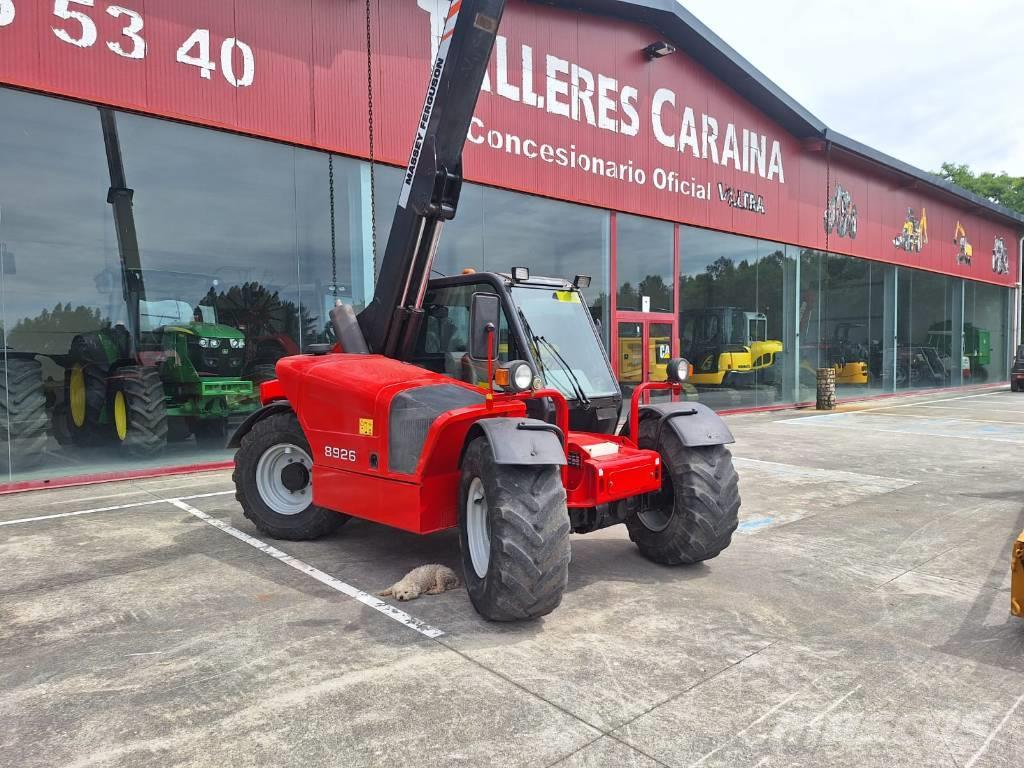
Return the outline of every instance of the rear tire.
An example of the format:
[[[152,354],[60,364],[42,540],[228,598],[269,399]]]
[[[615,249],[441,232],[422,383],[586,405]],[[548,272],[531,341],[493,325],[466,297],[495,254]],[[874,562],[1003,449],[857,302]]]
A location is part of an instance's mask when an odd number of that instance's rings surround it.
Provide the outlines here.
[[[464,456],[459,498],[459,530],[465,582],[472,605],[483,618],[493,621],[512,621],[534,619],[552,612],[560,603],[568,580],[568,567],[571,557],[569,537],[570,525],[566,504],[566,497],[559,466],[496,465],[488,439],[479,436],[470,444]],[[481,537],[482,521],[485,534]]]
[[[311,449],[295,414],[288,412],[273,414],[258,422],[242,438],[240,447],[236,453],[233,477],[237,498],[245,516],[263,533],[273,538],[294,541],[313,540],[333,532],[349,520],[349,516],[313,504]],[[289,469],[293,465],[302,468]]]
[[[122,449],[133,456],[141,458],[150,458],[162,452],[167,444],[168,424],[163,385],[159,372],[156,368],[143,366],[126,366],[116,370],[109,382],[108,406],[110,414],[110,428]]]
[[[33,359],[9,358],[5,361],[0,360],[0,439],[1,463],[12,471],[30,469],[39,465],[44,457],[48,424],[41,363]]]
[[[723,446],[685,447],[671,427],[662,429],[660,437],[656,442],[658,419],[641,421],[638,446],[659,451],[664,467],[662,492],[651,495],[646,512],[634,512],[626,520],[630,538],[636,543],[642,555],[651,561],[667,565],[691,564],[714,558],[730,545],[732,533],[737,529],[740,503],[737,474],[733,466],[730,452]]]

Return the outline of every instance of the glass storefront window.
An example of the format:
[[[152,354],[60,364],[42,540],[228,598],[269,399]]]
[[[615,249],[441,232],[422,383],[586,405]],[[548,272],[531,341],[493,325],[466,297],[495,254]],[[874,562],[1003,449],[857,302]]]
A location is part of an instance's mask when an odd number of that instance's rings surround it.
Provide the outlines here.
[[[969,283],[965,285],[964,308],[964,355],[967,359],[965,383],[983,383],[987,381],[1004,381],[1008,379],[1010,342],[1009,335],[1009,312],[1010,290],[999,286],[979,283]]]
[[[624,214],[616,214],[616,235],[617,311],[674,312],[674,260],[673,255],[674,225],[667,222]]]
[[[692,381],[701,400],[718,409],[766,405],[792,401],[792,377],[786,359],[795,342],[794,328],[785,308],[793,305],[787,299],[794,294],[795,268],[784,246],[729,234],[683,226],[681,234],[680,315],[680,353],[694,365]]]
[[[275,361],[325,337],[326,313],[336,297],[359,304],[363,296],[362,163],[312,151],[0,88],[0,173],[7,183],[0,190],[0,287],[4,300],[4,390],[6,481],[227,460],[226,431],[259,405],[255,387],[272,376]],[[335,219],[330,217],[332,189]]]
[[[800,338],[799,401],[815,400],[817,368],[833,367],[836,372],[837,395],[842,398],[891,390],[892,371],[892,334],[884,329],[892,327],[895,271],[892,266],[834,254],[806,250],[801,254]]]
[[[920,271],[900,268],[898,272],[897,291],[897,337],[895,361],[895,383],[898,390],[922,389],[959,385],[961,378],[961,356],[957,353],[961,346],[962,300],[962,281],[946,276]]]

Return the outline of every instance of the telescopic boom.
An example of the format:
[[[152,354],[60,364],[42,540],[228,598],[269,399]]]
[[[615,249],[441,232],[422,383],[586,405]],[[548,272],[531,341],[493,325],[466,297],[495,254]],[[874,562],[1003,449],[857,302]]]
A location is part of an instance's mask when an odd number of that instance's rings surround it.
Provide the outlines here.
[[[462,181],[462,151],[504,9],[505,0],[454,0],[451,4],[435,58],[420,119],[375,288],[374,299],[357,317],[370,351],[402,360],[408,356],[418,335],[423,315],[422,304],[444,222],[455,217]]]

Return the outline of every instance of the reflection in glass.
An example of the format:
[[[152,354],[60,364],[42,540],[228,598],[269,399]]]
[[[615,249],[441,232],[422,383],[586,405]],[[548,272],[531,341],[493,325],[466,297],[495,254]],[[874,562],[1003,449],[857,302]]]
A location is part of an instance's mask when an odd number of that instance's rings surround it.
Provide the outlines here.
[[[792,324],[786,314],[786,308],[792,306],[795,271],[784,246],[754,239],[683,226],[681,238],[680,313],[680,351],[694,366],[691,382],[697,389],[701,400],[716,408],[768,405],[792,400],[793,385],[786,353],[794,344]]]
[[[674,284],[673,233],[674,227],[672,223],[625,214],[616,214],[617,307],[619,311],[673,312],[674,308],[673,294]]]

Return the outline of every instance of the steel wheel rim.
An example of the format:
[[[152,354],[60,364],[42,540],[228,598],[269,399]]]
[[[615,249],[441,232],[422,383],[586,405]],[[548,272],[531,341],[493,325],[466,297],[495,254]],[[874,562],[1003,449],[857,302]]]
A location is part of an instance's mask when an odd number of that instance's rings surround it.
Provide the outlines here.
[[[113,413],[114,425],[118,439],[122,441],[126,440],[128,429],[128,421],[127,408],[125,396],[121,390],[114,394]]]
[[[261,455],[256,468],[256,481],[257,489],[263,501],[276,513],[287,516],[299,514],[307,508],[312,500],[312,480],[311,475],[313,463],[311,458],[305,450],[291,443],[281,443],[270,447]],[[309,473],[309,480],[303,488],[291,491],[285,484],[282,474],[286,467],[298,463]]]
[[[79,428],[84,427],[86,420],[87,398],[84,371],[82,367],[77,364],[72,368],[69,385],[69,397],[72,420],[75,426]]]
[[[482,579],[486,577],[489,565],[490,549],[489,511],[482,481],[479,477],[474,477],[469,486],[466,503],[466,515],[467,541],[472,566],[477,576]]]

